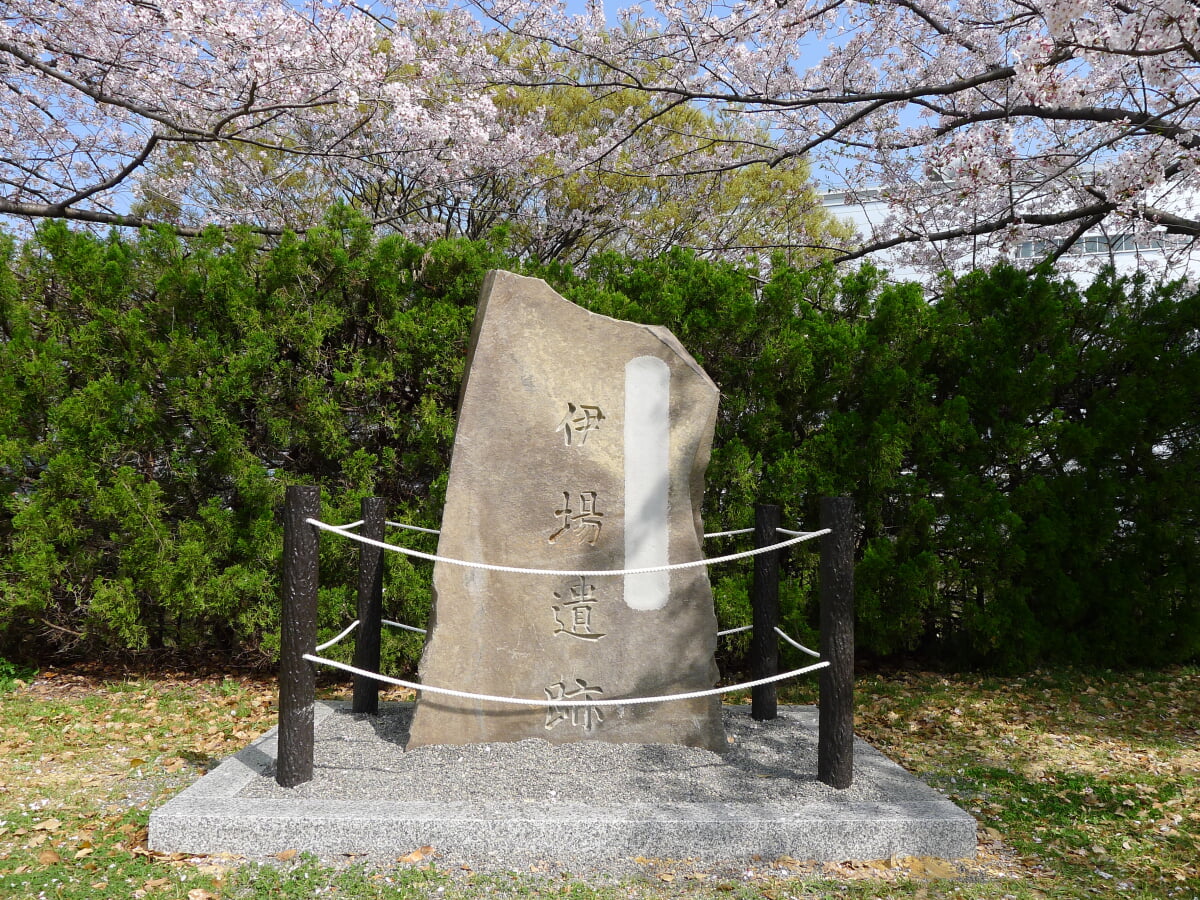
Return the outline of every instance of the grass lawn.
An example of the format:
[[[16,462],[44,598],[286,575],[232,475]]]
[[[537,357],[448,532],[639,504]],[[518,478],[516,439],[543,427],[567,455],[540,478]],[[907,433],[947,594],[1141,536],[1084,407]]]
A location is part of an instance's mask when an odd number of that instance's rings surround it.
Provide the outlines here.
[[[275,689],[272,680],[170,675],[116,677],[83,671],[46,671],[22,680],[0,669],[0,898],[160,898],[166,900],[257,898],[521,897],[588,898],[885,898],[1200,898],[1200,669],[1179,669],[1158,673],[1043,672],[1012,679],[907,672],[865,676],[858,681],[857,733],[968,809],[979,822],[979,857],[972,861],[898,859],[824,865],[789,858],[754,861],[741,871],[711,871],[688,861],[646,861],[641,876],[617,880],[517,872],[496,877],[440,866],[437,854],[399,847],[393,864],[369,866],[350,860],[327,866],[289,852],[266,867],[234,859],[161,855],[145,849],[149,812],[275,722]],[[783,691],[783,702],[813,703],[815,682]]]

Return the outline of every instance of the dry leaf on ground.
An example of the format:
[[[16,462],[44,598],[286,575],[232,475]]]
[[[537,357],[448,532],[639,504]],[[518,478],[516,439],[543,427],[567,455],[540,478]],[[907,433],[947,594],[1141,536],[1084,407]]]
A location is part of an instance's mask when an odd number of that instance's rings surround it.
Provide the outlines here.
[[[397,862],[409,864],[418,863],[435,854],[435,848],[431,846],[427,845],[416,849],[407,854],[398,858]]]

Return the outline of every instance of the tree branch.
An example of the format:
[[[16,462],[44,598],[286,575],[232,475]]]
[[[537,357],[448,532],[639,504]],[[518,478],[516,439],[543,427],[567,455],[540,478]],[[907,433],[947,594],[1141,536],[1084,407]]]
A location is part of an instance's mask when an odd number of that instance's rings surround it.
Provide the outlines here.
[[[69,208],[61,204],[29,204],[0,199],[0,214],[37,218],[53,218],[133,228],[166,226],[180,236],[193,237],[202,233],[205,229],[165,222],[160,222],[134,215],[123,215],[93,210]],[[285,229],[267,226],[243,225],[252,232],[270,236],[278,236],[285,233]],[[210,226],[228,228],[237,226]]]
[[[159,138],[153,134],[147,141],[142,150],[123,168],[105,181],[79,192],[55,205],[64,208],[69,208],[96,194],[112,188],[121,183],[143,165],[159,142]]]
[[[943,242],[957,239],[993,234],[1013,226],[1023,224],[1046,227],[1072,223],[1083,217],[1097,217],[1101,220],[1119,207],[1116,203],[1108,201],[1058,213],[1040,214],[1035,213],[1025,214],[1011,213],[985,222],[929,233],[912,233],[882,240],[872,241],[855,250],[843,254],[835,261],[840,262],[850,261],[878,252],[918,241]]]

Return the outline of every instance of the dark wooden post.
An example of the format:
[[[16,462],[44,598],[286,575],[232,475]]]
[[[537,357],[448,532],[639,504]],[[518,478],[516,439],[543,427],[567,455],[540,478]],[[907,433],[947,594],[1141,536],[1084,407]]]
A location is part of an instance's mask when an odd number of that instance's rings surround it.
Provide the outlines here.
[[[383,567],[383,549],[364,543],[360,545],[357,616],[359,623],[357,630],[353,666],[373,672],[379,672],[381,633]],[[385,502],[375,497],[361,500],[361,517],[363,522],[359,529],[360,535],[379,541],[383,541],[385,524]],[[354,675],[352,712],[357,713],[378,714],[379,681],[359,675]]]
[[[310,781],[313,775],[315,703],[315,669],[303,656],[315,649],[318,587],[318,531],[304,520],[319,517],[320,507],[319,487],[314,486],[291,486],[286,489],[281,624],[281,645],[277,783],[283,787],[293,787]]]
[[[752,678],[757,679],[773,676],[778,673],[778,638],[774,630],[780,622],[779,597],[779,550],[774,550],[754,556],[755,561],[752,590],[752,631],[751,654],[753,663]],[[757,504],[755,508],[754,546],[759,548],[779,542],[780,507],[776,505]],[[774,719],[777,715],[777,686],[773,683],[752,688],[752,718],[760,721]]]
[[[820,563],[820,638],[821,659],[830,662],[829,666],[820,671],[819,684],[820,694],[818,750],[818,779],[837,789],[849,788],[853,780],[854,652],[854,538],[852,497],[821,498],[819,524],[821,529],[830,528],[831,533],[821,538]]]

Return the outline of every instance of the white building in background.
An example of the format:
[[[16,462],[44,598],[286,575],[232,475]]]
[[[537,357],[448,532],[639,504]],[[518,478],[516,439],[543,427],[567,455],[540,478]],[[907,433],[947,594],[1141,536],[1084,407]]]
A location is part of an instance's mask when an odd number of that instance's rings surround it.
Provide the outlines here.
[[[878,188],[867,188],[853,192],[832,190],[821,193],[822,205],[828,213],[848,223],[864,241],[868,240],[886,220],[889,207]],[[929,273],[911,268],[900,261],[895,250],[886,250],[871,254],[868,258],[872,263],[888,272],[889,280],[897,282],[913,281],[924,282]]]
[[[1155,278],[1173,278],[1186,277],[1200,281],[1200,248],[1186,249],[1188,241],[1181,236],[1162,233],[1161,237],[1136,237],[1131,234],[1110,234],[1098,231],[1081,238],[1061,259],[1058,268],[1080,284],[1086,284],[1101,268],[1111,263],[1121,275],[1143,270]],[[822,204],[827,212],[849,223],[867,241],[885,221],[889,213],[889,205],[877,188],[852,192],[829,191],[822,193]],[[889,272],[889,280],[927,282],[931,275],[930,271],[915,268],[903,260],[898,248],[872,253],[868,258],[876,265]],[[1009,258],[1016,265],[1027,265],[1048,255],[1050,248],[1045,241],[1025,240]],[[968,255],[963,263],[955,267],[957,275],[970,269],[986,267],[999,260],[999,254],[979,239],[977,253]]]

